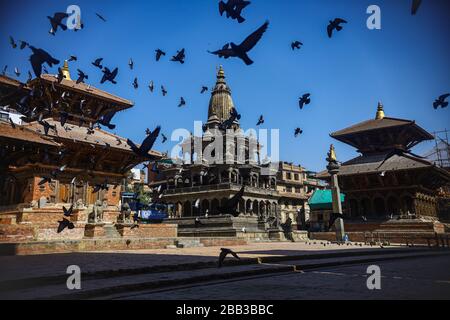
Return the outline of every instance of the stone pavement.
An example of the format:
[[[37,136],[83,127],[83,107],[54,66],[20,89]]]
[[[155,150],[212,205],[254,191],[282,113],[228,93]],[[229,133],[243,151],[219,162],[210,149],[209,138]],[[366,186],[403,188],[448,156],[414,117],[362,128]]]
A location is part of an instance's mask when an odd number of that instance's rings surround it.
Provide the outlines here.
[[[216,262],[220,251],[220,247],[195,247],[193,248],[161,249],[109,252],[87,252],[37,255],[31,256],[0,256],[0,282],[16,279],[22,279],[53,276],[65,276],[67,267],[71,265],[78,265],[83,273],[88,273],[111,270],[173,265],[202,262]],[[350,250],[387,250],[376,247],[351,245],[340,246],[336,244],[328,244],[324,246],[325,241],[312,241],[307,244],[305,242],[289,243],[282,242],[254,243],[242,246],[233,246],[229,248],[237,252],[241,258],[249,258],[305,255],[315,253],[325,254]]]

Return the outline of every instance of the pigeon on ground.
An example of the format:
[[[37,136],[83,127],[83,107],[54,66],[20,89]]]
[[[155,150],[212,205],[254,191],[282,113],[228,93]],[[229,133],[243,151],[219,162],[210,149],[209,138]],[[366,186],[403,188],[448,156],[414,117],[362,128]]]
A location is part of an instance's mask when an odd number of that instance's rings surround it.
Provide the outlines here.
[[[342,30],[343,27],[339,25],[342,23],[347,23],[347,21],[343,19],[339,18],[335,18],[335,19],[331,21],[330,19],[329,24],[327,27],[327,33],[329,38],[333,37],[332,36],[333,31],[335,28],[337,32],[338,31]]]
[[[177,62],[181,62],[179,63],[184,64],[185,54],[185,50],[184,48],[180,50],[178,50],[176,55],[171,58],[171,61]]]
[[[49,53],[42,49],[36,48],[35,47],[30,45],[29,47],[32,51],[34,53],[30,56],[30,60],[32,67],[33,71],[36,77],[40,77],[42,70],[42,65],[45,61],[50,67],[53,67],[53,65],[57,65],[61,62],[60,61],[52,57]]]
[[[156,61],[159,61],[161,57],[161,56],[165,56],[166,54],[165,52],[160,49],[156,49],[158,50],[155,50],[156,54]]]
[[[212,54],[217,55],[221,58],[227,59],[230,57],[237,57],[243,60],[246,65],[250,65],[254,63],[247,54],[259,41],[266,30],[267,30],[269,23],[267,20],[264,24],[249,36],[239,45],[232,42],[225,45],[220,49],[216,51],[212,52],[208,52]]]
[[[233,251],[227,248],[223,248],[219,249],[221,250],[219,257],[218,263],[218,267],[221,268],[225,259],[228,254],[230,254],[238,260],[240,260],[239,256]]]
[[[433,108],[436,109],[439,107],[444,108],[448,106],[448,102],[446,101],[445,101],[450,95],[449,93],[441,95],[438,99],[437,98],[433,104]]]
[[[307,94],[303,94],[299,99],[299,108],[302,109],[303,109],[304,105],[308,105],[311,102],[310,95],[309,93],[305,93]]]
[[[156,129],[147,136],[139,147],[135,144],[129,139],[127,139],[127,143],[131,148],[134,153],[139,156],[148,159],[153,160],[153,158],[149,153],[151,150],[156,140],[159,135],[161,129],[160,126],[157,126]]]
[[[303,43],[299,41],[295,41],[291,43],[291,47],[293,49],[291,50],[300,49],[303,44]]]
[[[106,81],[109,81],[113,83],[114,84],[118,83],[114,80],[117,75],[118,71],[118,69],[117,67],[111,72],[108,67],[104,67],[102,71],[104,73],[100,83],[102,84]]]

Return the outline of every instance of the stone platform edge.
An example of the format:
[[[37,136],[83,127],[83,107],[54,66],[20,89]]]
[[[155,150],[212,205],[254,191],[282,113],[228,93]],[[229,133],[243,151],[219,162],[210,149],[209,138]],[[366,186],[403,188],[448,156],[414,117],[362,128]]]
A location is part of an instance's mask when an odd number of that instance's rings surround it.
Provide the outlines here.
[[[184,239],[192,240],[194,238],[182,238],[178,237],[168,238],[131,238],[104,238],[90,239],[68,240],[37,241],[23,242],[10,242],[0,243],[0,256],[27,255],[33,255],[62,253],[85,252],[101,251],[105,252],[127,250],[164,249],[170,246],[176,246],[177,242]],[[206,247],[221,246],[234,246],[245,245],[248,243],[245,239],[233,238],[227,238],[197,238],[202,245]]]

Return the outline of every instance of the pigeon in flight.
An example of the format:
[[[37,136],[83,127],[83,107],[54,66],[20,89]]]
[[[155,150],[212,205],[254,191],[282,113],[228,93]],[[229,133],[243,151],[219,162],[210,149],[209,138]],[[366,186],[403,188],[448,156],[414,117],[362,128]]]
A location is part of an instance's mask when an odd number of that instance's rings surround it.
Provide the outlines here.
[[[73,55],[72,54],[68,60],[68,62],[75,61],[77,61],[77,57]]]
[[[9,41],[13,49],[14,49],[18,46],[17,45],[14,40],[12,36],[9,36]]]
[[[167,137],[163,134],[161,134],[162,136],[162,143],[165,143],[167,141]]]
[[[16,129],[16,126],[12,119],[13,118],[9,118],[9,120],[10,124],[13,129]]]
[[[221,206],[217,208],[220,214],[231,214],[236,217],[240,214],[237,210],[237,207],[244,194],[245,188],[243,185],[239,192],[235,194],[232,198],[226,200],[224,204]]]
[[[306,105],[310,104],[311,100],[310,98],[310,94],[308,93],[304,94],[299,98],[299,108],[302,109],[303,109],[304,105]]]
[[[154,85],[153,81],[150,81],[149,86],[148,85],[150,92],[152,92],[154,91]]]
[[[185,54],[185,50],[184,48],[180,50],[178,50],[176,55],[171,58],[171,61],[177,62],[181,62],[179,63],[184,64]]]
[[[110,123],[112,119],[116,113],[116,111],[110,111],[101,117],[99,121],[98,119],[98,123],[104,126],[109,127],[107,128],[111,130],[115,129],[116,125]]]
[[[92,65],[95,65],[93,66],[100,68],[98,69],[103,69],[103,65],[102,67],[101,63],[103,59],[104,58],[100,58],[96,59],[93,63],[92,61]]]
[[[208,92],[208,87],[204,86],[203,85],[200,93],[202,94],[206,92],[207,90]]]
[[[168,92],[167,91],[164,86],[161,86],[162,95],[165,96],[166,96]]]
[[[220,49],[216,51],[210,53],[218,56],[222,58],[228,59],[230,57],[237,57],[243,60],[246,65],[250,65],[254,63],[247,54],[258,42],[262,37],[262,36],[267,29],[270,22],[266,21],[262,26],[250,35],[239,45],[237,45],[232,42],[227,44]]]
[[[133,82],[133,86],[135,90],[136,89],[139,87],[137,77],[135,77]]]
[[[50,125],[47,121],[43,120],[40,120],[39,123],[40,124],[43,126],[45,135],[48,135],[49,129],[51,129],[55,131],[56,131],[56,126],[54,125]]]
[[[109,187],[107,182],[105,181],[104,183],[100,184],[96,184],[94,187],[92,192],[95,193],[99,192],[101,190],[109,190]]]
[[[381,163],[377,168],[377,170],[381,168],[383,166],[386,161],[395,156],[405,156],[408,154],[414,157],[421,159],[425,158],[423,157],[413,153],[409,150],[400,149],[398,148],[394,148],[394,149],[386,154],[385,157]]]
[[[296,128],[294,134],[295,137],[299,136],[298,135],[303,133],[303,129],[302,131],[301,128]]]
[[[61,233],[64,229],[68,228],[70,230],[75,228],[74,224],[72,222],[65,218],[62,219],[64,220],[58,221],[59,225],[58,226],[57,233]]]
[[[421,4],[421,1],[423,0],[413,0],[412,3],[411,10],[411,14],[414,15],[416,14]]]
[[[105,22],[106,22],[106,19],[101,15],[97,13],[95,13],[98,18]]]
[[[299,41],[295,41],[291,43],[291,47],[293,49],[291,50],[300,49],[303,44],[303,43]]]
[[[64,216],[69,217],[73,214],[73,203],[69,209],[66,209],[63,205],[63,208]]]
[[[436,99],[433,104],[434,109],[437,109],[439,107],[444,108],[448,106],[448,102],[446,101],[445,101],[450,95],[449,93],[441,95],[438,99]]]
[[[42,65],[45,61],[51,68],[54,64],[57,65],[61,62],[60,61],[52,57],[49,53],[42,49],[36,48],[32,46],[29,46],[33,53],[30,57],[30,61],[32,66],[33,71],[36,77],[40,77],[42,70]]]
[[[67,112],[63,111],[61,111],[60,114],[60,121],[61,127],[64,127],[68,119],[69,115]]]
[[[118,70],[117,66],[112,72],[106,67],[104,67],[102,71],[104,73],[100,83],[102,84],[106,81],[109,81],[113,83],[114,84],[118,83],[114,80],[117,75],[118,71]]]
[[[186,105],[186,102],[182,96],[180,99],[180,101],[178,107],[182,107],[182,106]]]
[[[219,12],[221,16],[222,16],[225,11],[226,13],[227,18],[231,18],[237,20],[239,24],[240,23],[242,23],[246,20],[241,15],[243,9],[251,3],[250,1],[238,0],[229,0],[225,3],[224,1],[220,1],[219,4]]]
[[[133,70],[134,63],[132,59],[133,58],[130,58],[128,64],[131,70]]]
[[[127,143],[131,148],[133,152],[137,155],[148,159],[152,159],[152,156],[148,154],[156,140],[159,135],[161,129],[160,126],[157,126],[156,129],[147,136],[139,147],[135,144],[129,139],[127,139]]]
[[[84,79],[88,79],[88,75],[83,72],[82,70],[78,69],[77,68],[78,75],[78,79],[76,81],[77,84],[82,83],[84,83]]]
[[[342,23],[347,23],[347,21],[343,19],[339,18],[335,18],[332,22],[330,19],[328,27],[327,28],[328,37],[331,38],[332,36],[333,31],[335,28],[337,32],[338,31],[342,30],[343,27],[339,25]]]
[[[16,66],[14,69],[14,73],[15,73],[17,77],[19,77],[21,73],[20,72],[18,68]]]
[[[165,56],[166,54],[165,52],[160,49],[156,49],[158,50],[155,50],[156,54],[156,61],[159,61],[161,57],[161,56]]]
[[[258,126],[264,123],[264,120],[263,115],[260,115],[260,116],[256,125],[257,126]]]
[[[51,171],[50,176],[44,176],[38,184],[39,186],[44,184],[47,182],[51,183],[52,179],[56,179],[59,174],[64,171],[67,165],[64,165],[59,168]]]
[[[22,50],[26,47],[30,45],[25,41],[22,41],[21,39],[20,44],[20,49]]]
[[[221,124],[219,126],[220,129],[225,130],[230,129],[235,121],[241,119],[241,115],[239,114],[235,108],[232,108],[230,112],[230,117]]]
[[[233,251],[227,248],[220,248],[221,251],[219,256],[218,267],[221,268],[225,259],[228,254],[230,254],[238,260],[240,260],[239,256]]]
[[[54,36],[59,26],[63,31],[67,30],[67,26],[61,21],[69,16],[67,13],[63,12],[56,12],[53,16],[53,17],[48,16],[46,17],[50,20],[51,28],[50,33]]]
[[[8,67],[8,65],[5,65],[3,69],[2,74],[5,75]]]

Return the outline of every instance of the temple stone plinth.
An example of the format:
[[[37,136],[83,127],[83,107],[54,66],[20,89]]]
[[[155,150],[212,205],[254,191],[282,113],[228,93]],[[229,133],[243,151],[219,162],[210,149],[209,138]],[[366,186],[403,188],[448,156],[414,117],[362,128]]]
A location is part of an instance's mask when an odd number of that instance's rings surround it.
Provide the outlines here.
[[[85,225],[84,237],[88,238],[92,238],[105,237],[106,235],[105,227],[105,223],[89,223]]]

